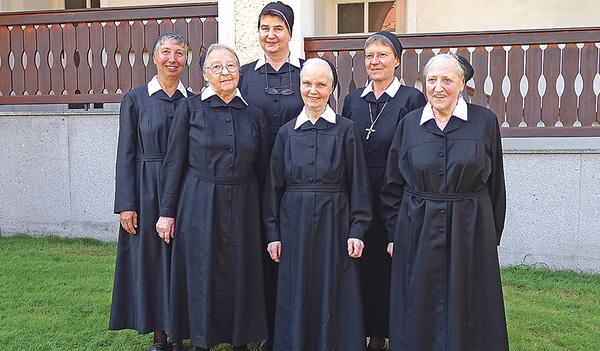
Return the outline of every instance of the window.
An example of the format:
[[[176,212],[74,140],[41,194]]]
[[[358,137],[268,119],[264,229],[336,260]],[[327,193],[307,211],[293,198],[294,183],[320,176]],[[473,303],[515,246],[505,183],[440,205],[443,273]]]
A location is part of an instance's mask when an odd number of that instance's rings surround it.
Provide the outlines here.
[[[72,9],[91,8],[100,8],[100,0],[65,0],[65,9]]]
[[[373,0],[360,2],[355,0],[337,0],[337,34],[362,33],[371,33],[383,30],[387,30],[393,32],[405,32],[405,28],[403,27],[404,21],[400,20],[397,21],[397,15],[405,13],[405,1],[387,1]],[[400,13],[398,7],[402,7]]]

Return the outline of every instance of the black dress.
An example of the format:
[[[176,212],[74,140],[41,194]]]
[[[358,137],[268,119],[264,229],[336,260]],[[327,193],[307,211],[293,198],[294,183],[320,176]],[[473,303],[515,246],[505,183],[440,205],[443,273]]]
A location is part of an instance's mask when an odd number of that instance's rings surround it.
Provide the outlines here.
[[[390,145],[399,121],[409,112],[425,105],[426,101],[422,93],[414,88],[400,85],[393,97],[384,92],[378,100],[372,91],[361,97],[365,88],[354,90],[345,97],[342,115],[356,122],[359,128],[369,175],[373,200],[373,217],[365,239],[365,248],[359,262],[360,268],[366,336],[389,337],[389,299],[391,258],[387,252],[388,238],[381,216],[379,208],[379,195]],[[370,134],[366,140],[367,130],[371,125],[369,105],[370,103],[373,121],[381,113],[373,128],[377,131]]]
[[[304,60],[290,58],[277,72],[263,58],[245,65],[241,68],[239,85],[242,96],[251,104],[262,109],[269,132],[269,153],[272,148],[276,136],[281,126],[298,116],[304,105],[300,92],[300,70]],[[267,308],[267,318],[269,326],[270,338],[274,327],[278,266],[271,258],[266,250],[267,242],[263,235],[265,289]],[[267,79],[269,88],[283,86],[292,84],[293,95],[271,95],[266,93]],[[264,63],[260,68],[256,69],[257,61]]]
[[[368,178],[357,127],[354,122],[337,116],[337,122],[333,124],[320,117],[314,126],[309,120],[294,130],[295,119],[283,126],[278,134],[272,153],[265,191],[265,221],[268,242],[281,241],[281,247],[274,340],[274,350],[298,351],[315,350],[329,350],[352,351],[365,349],[358,266],[357,261],[349,256],[347,250],[347,239],[352,238],[363,239],[372,214]]]
[[[451,350],[456,351],[509,350],[497,251],[504,224],[506,201],[500,132],[496,116],[489,109],[467,103],[468,121],[463,120],[453,115],[442,132],[433,119],[419,125],[423,109],[412,111],[400,122],[391,146],[381,195],[382,209],[391,238],[394,243],[394,254],[392,263],[390,337],[391,350]]]
[[[178,89],[171,99],[162,89],[149,96],[147,84],[131,90],[123,98],[120,111],[116,170],[115,213],[126,211],[137,211],[138,217],[137,234],[129,234],[120,226],[109,330],[133,329],[143,334],[157,330],[166,330],[168,319],[168,292],[171,252],[171,246],[167,244],[158,236],[155,226],[159,216],[158,201],[158,181],[160,170],[167,148],[168,135],[174,113],[176,102],[184,96]]]
[[[177,107],[169,139],[169,146],[162,170],[160,216],[175,217],[170,301],[171,311],[170,335],[177,340],[189,338],[193,345],[205,348],[221,343],[229,343],[235,346],[267,338],[265,310],[262,254],[265,249],[261,246],[260,208],[258,178],[263,178],[267,166],[268,134],[261,110],[246,104],[237,96],[227,104],[216,94],[203,101],[200,94],[181,102]]]
[[[300,60],[295,64],[291,64],[287,62],[276,72],[270,64],[266,63],[258,69],[254,69],[258,60],[241,66],[240,73],[239,89],[242,95],[249,103],[258,107],[263,111],[269,132],[270,143],[271,149],[277,133],[281,126],[298,116],[304,105],[300,93],[300,69],[305,60]],[[271,95],[264,92],[268,82],[270,88],[290,85],[292,83],[293,94],[289,95]]]

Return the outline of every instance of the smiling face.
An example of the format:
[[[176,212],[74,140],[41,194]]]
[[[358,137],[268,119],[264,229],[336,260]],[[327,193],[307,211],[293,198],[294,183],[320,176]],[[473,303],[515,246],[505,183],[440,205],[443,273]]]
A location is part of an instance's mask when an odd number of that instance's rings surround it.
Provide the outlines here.
[[[446,56],[441,56],[430,63],[427,70],[426,83],[427,99],[431,104],[435,112],[444,116],[450,116],[454,110],[457,102],[459,94],[464,90],[464,79],[460,74],[455,61],[452,57]]]
[[[285,22],[279,17],[271,15],[264,15],[261,19],[259,29],[259,42],[265,54],[275,54],[285,52],[289,52],[289,43],[291,39],[291,35]]]
[[[302,72],[301,81],[301,95],[310,117],[312,111],[313,114],[319,115],[324,111],[330,95],[333,91],[333,86],[331,69],[327,66],[316,65],[312,65],[309,67],[305,67]]]
[[[153,61],[157,68],[157,73],[159,81],[166,79],[170,80],[173,79],[178,79],[185,67],[186,61],[186,52],[184,47],[180,45],[173,39],[169,39],[164,41],[155,52],[153,56]]]
[[[203,74],[205,80],[208,81],[213,90],[224,100],[227,101],[224,97],[232,98],[235,93],[239,80],[239,69],[236,58],[232,52],[224,47],[211,51],[206,59]],[[210,69],[216,65],[220,65],[222,68],[220,73],[213,73]],[[227,68],[227,66],[231,66],[232,64],[236,66],[234,72],[230,72]]]
[[[395,69],[400,63],[399,58],[395,56],[394,50],[391,46],[383,44],[380,42],[375,41],[367,46],[365,49],[365,65],[369,78],[377,82],[382,82],[391,81],[393,78]]]

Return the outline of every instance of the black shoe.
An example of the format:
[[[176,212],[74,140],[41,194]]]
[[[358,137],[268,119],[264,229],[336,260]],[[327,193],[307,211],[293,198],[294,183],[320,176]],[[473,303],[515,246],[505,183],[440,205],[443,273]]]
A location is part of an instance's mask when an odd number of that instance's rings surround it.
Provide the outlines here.
[[[195,349],[195,351],[209,351],[209,349],[203,348],[196,346]]]
[[[150,351],[168,351],[168,347],[166,344],[162,343],[155,343],[147,350]]]
[[[267,339],[262,341],[259,347],[259,351],[273,351],[273,346],[272,339]]]
[[[182,342],[180,341],[178,342],[170,342],[169,345],[169,350],[172,351],[185,351],[185,348]]]
[[[232,351],[248,351],[247,345],[241,345],[243,346],[239,346],[233,347]]]

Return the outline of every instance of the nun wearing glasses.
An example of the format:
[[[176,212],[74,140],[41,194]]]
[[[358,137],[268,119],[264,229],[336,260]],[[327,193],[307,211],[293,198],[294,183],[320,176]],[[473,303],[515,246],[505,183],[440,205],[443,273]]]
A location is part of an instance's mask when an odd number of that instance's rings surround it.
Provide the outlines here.
[[[170,133],[167,152],[161,172],[160,218],[156,225],[159,234],[167,243],[172,241],[173,249],[170,286],[170,334],[178,340],[189,338],[198,351],[208,350],[215,344],[230,343],[236,351],[247,350],[246,343],[267,339],[262,256],[265,249],[261,244],[260,203],[259,183],[263,183],[267,165],[268,134],[261,110],[246,103],[237,88],[239,79],[239,61],[233,49],[221,44],[211,44],[202,63],[204,79],[210,84],[201,93],[178,104]]]
[[[400,65],[403,48],[397,36],[391,32],[381,31],[368,38],[365,42],[364,49],[365,67],[370,80],[366,87],[352,91],[345,97],[342,115],[354,121],[358,125],[368,170],[374,204],[374,214],[369,230],[365,238],[365,250],[360,261],[362,292],[366,335],[370,338],[368,351],[379,350],[386,350],[385,339],[389,337],[389,313],[391,258],[386,252],[388,241],[387,233],[381,217],[378,201],[389,149],[398,123],[409,112],[425,105],[426,101],[424,95],[415,88],[403,85],[395,75],[396,69]]]
[[[243,66],[240,71],[240,90],[245,99],[251,104],[262,109],[268,129],[270,151],[280,127],[300,114],[303,107],[303,103],[300,93],[300,70],[304,61],[295,56],[291,55],[289,45],[292,35],[292,30],[294,22],[294,14],[292,8],[280,1],[268,3],[261,11],[258,17],[258,26],[259,42],[264,54],[257,60]],[[268,323],[271,337],[274,326],[276,285],[277,287],[277,266],[270,258],[265,249],[264,260]],[[272,351],[271,338],[262,343],[260,351]],[[263,236],[263,247],[266,248],[267,243]]]

